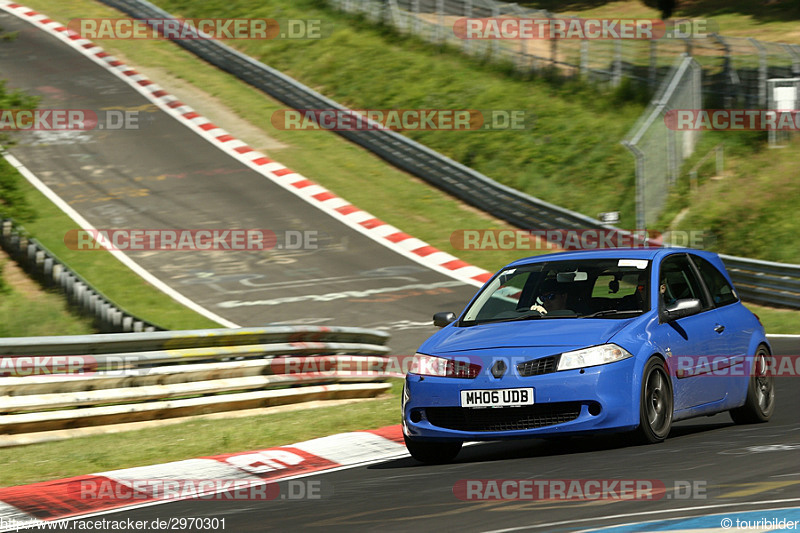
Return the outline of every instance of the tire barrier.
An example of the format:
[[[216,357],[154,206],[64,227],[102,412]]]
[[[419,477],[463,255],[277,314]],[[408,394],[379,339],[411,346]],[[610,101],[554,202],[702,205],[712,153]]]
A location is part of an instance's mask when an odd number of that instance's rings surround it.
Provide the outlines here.
[[[52,288],[60,291],[66,296],[71,306],[83,315],[92,317],[96,328],[102,332],[141,332],[164,331],[162,327],[134,316],[120,308],[87,281],[71,269],[62,261],[35,239],[30,237],[10,219],[3,219],[0,231],[0,246],[30,275],[46,288]]]

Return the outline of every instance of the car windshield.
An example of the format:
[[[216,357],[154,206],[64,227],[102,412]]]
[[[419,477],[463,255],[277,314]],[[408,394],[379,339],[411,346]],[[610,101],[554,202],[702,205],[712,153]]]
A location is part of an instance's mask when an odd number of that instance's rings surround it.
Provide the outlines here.
[[[623,319],[638,315],[650,309],[649,288],[651,263],[648,259],[615,259],[568,260],[541,262],[505,269],[486,286],[468,309],[458,325],[467,326],[490,322],[560,318],[588,318]]]

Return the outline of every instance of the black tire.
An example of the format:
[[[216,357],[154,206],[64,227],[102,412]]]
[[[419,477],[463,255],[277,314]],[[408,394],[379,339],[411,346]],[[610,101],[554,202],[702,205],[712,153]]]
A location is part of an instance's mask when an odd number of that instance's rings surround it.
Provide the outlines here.
[[[451,462],[458,454],[462,446],[462,442],[429,442],[413,440],[404,435],[405,444],[412,457],[418,461],[428,464],[439,464]]]
[[[775,396],[774,377],[769,374],[767,363],[770,354],[767,348],[761,345],[754,358],[752,375],[749,380],[746,400],[744,406],[730,410],[730,416],[736,424],[746,424],[761,423],[769,421],[775,409]]]
[[[663,361],[657,357],[652,357],[645,366],[642,377],[642,383],[640,397],[640,422],[637,432],[640,443],[651,444],[664,441],[670,432],[674,408],[672,384]]]

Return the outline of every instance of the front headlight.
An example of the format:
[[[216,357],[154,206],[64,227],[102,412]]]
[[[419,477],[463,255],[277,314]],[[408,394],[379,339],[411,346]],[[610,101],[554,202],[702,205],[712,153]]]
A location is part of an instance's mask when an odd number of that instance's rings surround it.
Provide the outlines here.
[[[632,354],[615,344],[604,344],[574,351],[566,352],[562,353],[559,360],[557,371],[582,368],[606,364],[632,357]]]
[[[464,358],[445,358],[416,353],[413,360],[409,373],[427,376],[465,378],[471,379],[476,377],[480,372],[482,366],[472,363]]]

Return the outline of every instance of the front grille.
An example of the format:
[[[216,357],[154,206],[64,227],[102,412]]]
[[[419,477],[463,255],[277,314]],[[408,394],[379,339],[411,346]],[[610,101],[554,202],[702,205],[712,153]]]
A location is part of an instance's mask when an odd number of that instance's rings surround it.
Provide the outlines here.
[[[521,377],[527,377],[551,373],[556,371],[557,361],[557,356],[550,356],[521,363],[516,366]]]
[[[496,408],[433,407],[424,409],[429,422],[436,426],[448,429],[463,431],[504,431],[533,429],[568,422],[574,420],[579,416],[581,409],[581,402],[561,402],[518,407]]]

